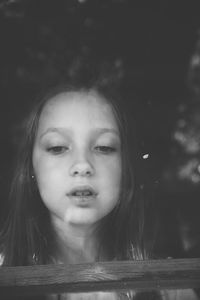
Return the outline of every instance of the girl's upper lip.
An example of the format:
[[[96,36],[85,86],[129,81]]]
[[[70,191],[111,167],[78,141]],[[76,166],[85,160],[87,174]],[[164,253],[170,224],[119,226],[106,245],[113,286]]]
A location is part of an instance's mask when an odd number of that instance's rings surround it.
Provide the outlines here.
[[[97,193],[94,188],[88,185],[78,185],[74,187],[66,194],[69,195],[73,195],[75,192],[80,191],[86,191],[86,190],[91,192],[93,195],[97,195]]]

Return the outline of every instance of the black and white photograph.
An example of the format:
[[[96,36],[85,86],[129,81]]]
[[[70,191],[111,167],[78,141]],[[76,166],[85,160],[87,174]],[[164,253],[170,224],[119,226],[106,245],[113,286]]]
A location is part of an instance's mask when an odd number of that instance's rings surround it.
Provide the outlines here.
[[[0,0],[0,300],[186,300],[200,300],[200,0],[194,0],[41,0]]]

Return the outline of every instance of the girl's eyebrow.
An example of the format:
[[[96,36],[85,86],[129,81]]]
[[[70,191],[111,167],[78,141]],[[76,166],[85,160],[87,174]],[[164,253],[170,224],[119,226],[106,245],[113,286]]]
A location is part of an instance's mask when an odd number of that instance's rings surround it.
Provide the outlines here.
[[[119,133],[117,129],[113,128],[94,128],[94,130],[93,131],[98,134],[103,134],[108,132],[109,133],[113,133],[119,136]]]
[[[42,137],[49,133],[55,133],[53,132],[64,135],[66,133],[71,133],[71,131],[72,130],[61,127],[50,127],[42,133],[39,138],[41,139]]]
[[[69,128],[59,127],[49,127],[47,130],[40,135],[40,139],[44,136],[49,133],[55,133],[53,132],[64,135],[67,134],[65,133],[73,135],[73,130]],[[117,129],[113,128],[105,127],[106,128],[100,127],[95,128],[91,129],[92,133],[100,135],[106,133],[113,133],[119,136],[119,133]]]

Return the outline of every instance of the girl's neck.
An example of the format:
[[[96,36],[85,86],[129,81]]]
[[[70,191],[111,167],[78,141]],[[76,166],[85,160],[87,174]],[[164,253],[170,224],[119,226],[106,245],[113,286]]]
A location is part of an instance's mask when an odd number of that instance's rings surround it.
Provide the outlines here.
[[[98,250],[98,241],[95,233],[95,228],[91,226],[79,226],[71,224],[70,225],[61,220],[54,216],[52,219],[53,226],[56,234],[56,261],[63,263],[78,263],[93,262],[97,260]]]

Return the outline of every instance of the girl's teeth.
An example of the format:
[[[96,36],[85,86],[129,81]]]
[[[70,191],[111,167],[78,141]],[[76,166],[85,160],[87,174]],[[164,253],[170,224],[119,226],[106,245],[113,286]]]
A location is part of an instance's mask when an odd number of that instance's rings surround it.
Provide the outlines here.
[[[93,194],[89,191],[78,191],[73,194],[76,196],[89,196]]]

